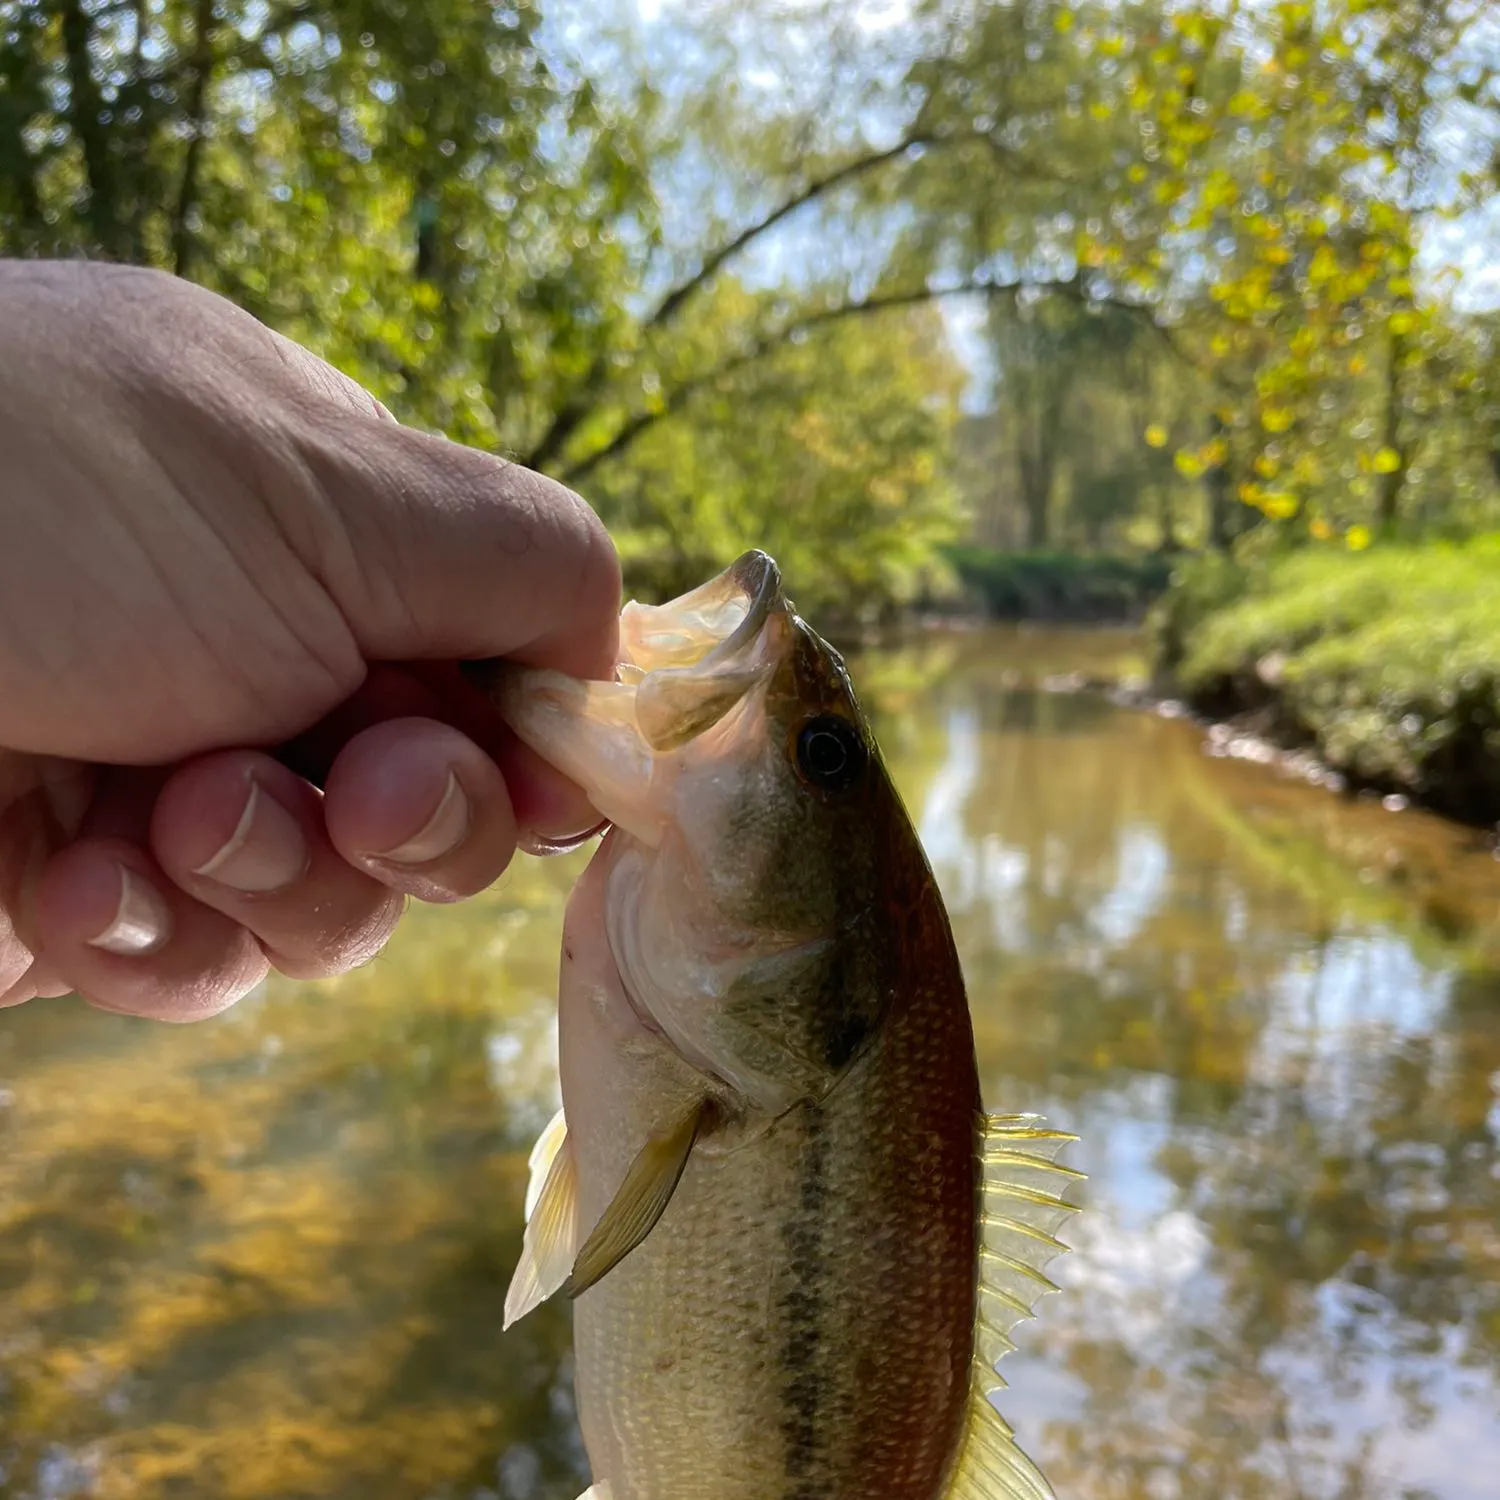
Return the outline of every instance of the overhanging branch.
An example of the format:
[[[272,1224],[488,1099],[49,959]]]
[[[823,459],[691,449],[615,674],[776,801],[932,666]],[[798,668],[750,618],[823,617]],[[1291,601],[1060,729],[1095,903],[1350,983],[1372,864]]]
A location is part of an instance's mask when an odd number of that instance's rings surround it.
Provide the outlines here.
[[[1157,322],[1151,305],[1120,298],[1092,296],[1074,279],[1054,281],[969,281],[946,286],[930,285],[880,293],[814,311],[766,333],[720,363],[674,385],[658,406],[631,414],[608,441],[563,470],[560,476],[565,483],[576,486],[600,465],[630,448],[644,433],[680,409],[694,395],[774,352],[787,342],[846,318],[870,315],[958,296],[979,296],[1016,299],[1028,294],[1068,296],[1092,305],[1108,305],[1142,319],[1170,338]]]
[[[898,158],[917,145],[932,144],[935,139],[919,129],[907,132],[894,146],[853,159],[815,179],[708,253],[696,270],[666,293],[643,322],[647,332],[667,325],[729,260],[802,208],[838,188]],[[560,405],[545,433],[522,461],[529,467],[542,470],[557,458],[571,436],[594,408],[608,371],[608,359],[601,350],[571,395]]]
[[[919,132],[906,135],[889,149],[858,158],[813,181],[768,213],[735,235],[705,257],[698,270],[667,294],[645,322],[648,329],[666,325],[693,294],[715,275],[722,265],[755,240],[801,208],[848,182],[906,154],[912,147],[931,143],[932,138]]]

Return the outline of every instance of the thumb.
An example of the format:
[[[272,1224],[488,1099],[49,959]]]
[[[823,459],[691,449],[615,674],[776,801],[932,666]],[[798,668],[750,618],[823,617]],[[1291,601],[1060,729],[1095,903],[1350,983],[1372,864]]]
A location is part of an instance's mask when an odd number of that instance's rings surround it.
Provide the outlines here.
[[[344,418],[336,435],[323,432],[303,438],[301,453],[337,524],[319,529],[317,567],[366,660],[464,659],[503,656],[584,676],[610,676],[616,657],[621,578],[616,552],[599,518],[583,500],[557,481],[491,455],[361,412]]]

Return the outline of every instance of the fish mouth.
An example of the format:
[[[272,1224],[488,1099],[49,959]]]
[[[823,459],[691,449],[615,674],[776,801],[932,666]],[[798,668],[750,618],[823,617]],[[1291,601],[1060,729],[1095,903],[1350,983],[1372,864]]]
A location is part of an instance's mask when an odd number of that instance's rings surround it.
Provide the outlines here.
[[[772,674],[785,647],[791,615],[777,564],[766,553],[749,550],[710,582],[661,606],[627,603],[620,617],[621,654],[614,682],[583,681],[551,670],[485,663],[474,676],[519,738],[580,786],[603,817],[653,848],[661,842],[669,817],[663,764],[678,750],[718,725]]]
[[[772,615],[786,609],[779,567],[767,553],[752,549],[707,583],[659,607],[628,602],[620,617],[621,649],[620,680],[638,680],[651,671],[710,667],[736,660],[753,650]]]

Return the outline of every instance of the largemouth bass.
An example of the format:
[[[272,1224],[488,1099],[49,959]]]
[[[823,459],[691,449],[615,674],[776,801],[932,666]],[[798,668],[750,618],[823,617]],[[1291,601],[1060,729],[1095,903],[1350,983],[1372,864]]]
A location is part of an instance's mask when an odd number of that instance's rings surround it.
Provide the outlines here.
[[[506,1326],[558,1290],[575,1298],[576,1386],[596,1500],[1043,1500],[1052,1493],[991,1401],[1011,1330],[1044,1292],[1073,1173],[1053,1161],[1066,1137],[1030,1118],[983,1114],[963,979],[940,893],[838,655],[792,609],[771,558],[751,552],[713,582],[661,608],[626,605],[617,682],[583,682],[542,670],[512,669],[495,691],[518,735],[582,786],[612,827],[570,899],[564,929],[559,1022],[562,1110],[534,1148],[523,1255],[507,1300]]]

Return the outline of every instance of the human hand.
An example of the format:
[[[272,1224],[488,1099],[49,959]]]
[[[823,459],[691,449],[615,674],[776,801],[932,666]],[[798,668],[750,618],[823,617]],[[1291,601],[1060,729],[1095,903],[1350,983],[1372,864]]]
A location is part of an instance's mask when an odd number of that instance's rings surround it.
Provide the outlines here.
[[[102,265],[0,262],[0,1006],[75,989],[103,1009],[182,1021],[214,1014],[247,992],[272,967],[295,977],[327,975],[367,960],[388,938],[407,896],[452,901],[491,884],[525,840],[561,839],[598,821],[578,792],[517,744],[456,669],[459,659],[504,656],[592,676],[612,669],[620,575],[600,522],[570,491],[526,470],[399,425],[359,386],[216,295],[159,273]]]

